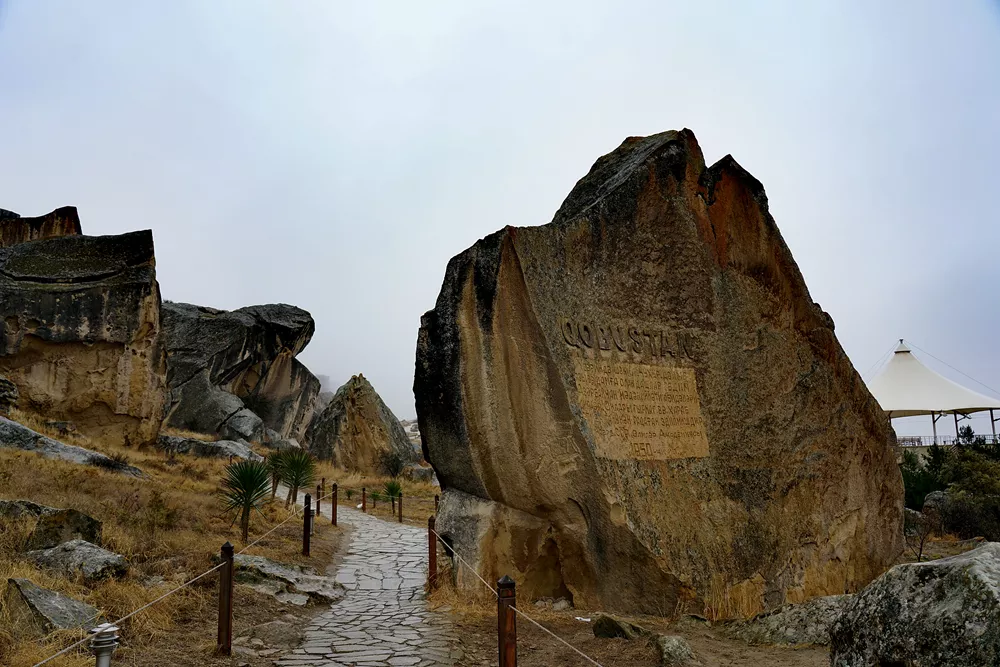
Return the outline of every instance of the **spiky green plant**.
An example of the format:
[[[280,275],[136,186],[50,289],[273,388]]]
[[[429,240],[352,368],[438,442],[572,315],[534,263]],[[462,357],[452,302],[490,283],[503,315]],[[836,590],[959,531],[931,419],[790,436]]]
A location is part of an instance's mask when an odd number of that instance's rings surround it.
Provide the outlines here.
[[[267,496],[270,479],[269,468],[264,461],[243,460],[226,466],[222,485],[221,494],[226,512],[235,512],[233,523],[239,520],[242,540],[245,545],[248,540],[249,525],[251,513],[255,510],[260,514],[260,506]]]
[[[372,506],[373,512],[377,506],[377,502],[382,499],[382,494],[378,491],[373,491],[369,494],[369,498],[372,502]]]
[[[270,452],[266,459],[270,477],[271,485],[271,500],[273,501],[276,495],[277,487],[282,479],[283,469],[285,458],[285,450],[279,450]]]
[[[399,481],[395,479],[389,479],[384,486],[384,492],[387,497],[391,499],[393,515],[395,514],[396,508],[396,501],[399,497],[402,491],[402,487]]]
[[[315,462],[312,457],[307,451],[299,449],[286,450],[283,458],[282,475],[282,481],[290,488],[286,501],[286,507],[293,503],[297,503],[298,488],[308,488],[313,484],[315,476]]]

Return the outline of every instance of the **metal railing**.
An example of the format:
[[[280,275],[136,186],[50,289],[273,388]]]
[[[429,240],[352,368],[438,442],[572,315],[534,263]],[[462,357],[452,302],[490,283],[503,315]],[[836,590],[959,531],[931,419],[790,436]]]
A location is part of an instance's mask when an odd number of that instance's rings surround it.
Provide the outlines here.
[[[940,446],[952,446],[956,444],[971,444],[967,438],[960,438],[956,436],[947,436],[940,435],[936,436],[897,436],[897,442],[900,447],[926,447],[936,444]],[[1000,436],[988,435],[977,435],[974,436],[974,441],[978,443],[991,444],[1000,444]]]

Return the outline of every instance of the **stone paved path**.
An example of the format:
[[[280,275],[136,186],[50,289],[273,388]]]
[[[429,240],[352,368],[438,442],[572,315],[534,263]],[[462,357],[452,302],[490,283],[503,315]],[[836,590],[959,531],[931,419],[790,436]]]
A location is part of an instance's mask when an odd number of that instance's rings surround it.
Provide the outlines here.
[[[338,568],[337,579],[346,589],[345,597],[315,619],[307,630],[303,644],[274,663],[281,667],[399,667],[403,666],[430,667],[453,666],[460,660],[457,638],[445,615],[428,611],[424,598],[427,544],[426,531],[415,527],[380,520],[341,505],[338,510],[338,522],[353,526],[351,542],[346,555]],[[324,514],[329,515],[329,506],[323,506]]]

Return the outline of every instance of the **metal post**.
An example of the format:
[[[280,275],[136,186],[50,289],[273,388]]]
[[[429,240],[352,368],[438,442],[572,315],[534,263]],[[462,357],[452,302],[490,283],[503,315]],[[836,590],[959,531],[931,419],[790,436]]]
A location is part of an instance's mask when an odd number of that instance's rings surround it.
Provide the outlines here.
[[[90,643],[90,648],[96,659],[96,667],[110,667],[113,654],[118,645],[118,637],[117,633],[119,628],[109,623],[104,623],[92,629],[90,633],[94,635]]]
[[[398,519],[401,524],[403,521],[403,494],[400,490],[398,501],[398,513]]]
[[[959,425],[957,417],[957,411],[953,413],[954,420],[956,432],[956,443],[959,436]]]
[[[306,557],[310,556],[310,543],[311,511],[311,495],[306,492],[304,502],[304,513],[303,536],[303,544],[302,555]]]
[[[338,497],[338,484],[334,483],[332,487],[331,509],[332,519],[332,525],[337,526]]]
[[[437,554],[435,530],[435,517],[431,515],[428,519],[428,587],[429,591],[433,591],[437,585]]]
[[[989,410],[991,422],[992,434],[995,439],[996,436],[996,429],[994,415],[994,411],[995,410],[991,409]]]
[[[221,556],[223,565],[220,569],[218,624],[217,653],[224,655],[231,655],[231,650],[233,634],[232,630],[233,608],[234,573],[234,547],[227,541],[221,548]]]
[[[514,610],[516,598],[515,591],[515,583],[509,576],[505,575],[498,581],[498,639],[499,667],[516,667],[517,661],[516,628],[516,615]]]
[[[933,410],[931,413],[932,420],[933,440],[933,444],[937,444],[937,437],[936,422],[937,420],[934,415]]]
[[[366,512],[367,510],[366,495],[366,489],[364,486],[362,489],[362,512]]]
[[[438,512],[439,504],[439,495],[435,494],[434,498],[435,506],[435,514],[439,513]]]

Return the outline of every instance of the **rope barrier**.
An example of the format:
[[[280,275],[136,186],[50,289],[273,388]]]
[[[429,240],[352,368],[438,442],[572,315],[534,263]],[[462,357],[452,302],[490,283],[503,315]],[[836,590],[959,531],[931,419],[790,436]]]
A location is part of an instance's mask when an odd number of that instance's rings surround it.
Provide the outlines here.
[[[581,651],[529,616],[515,605],[511,607],[516,614],[523,617],[531,623],[582,657],[590,663],[599,667],[603,667],[601,664]],[[492,592],[495,597],[499,598],[497,591],[466,561],[457,552],[453,547],[450,547],[436,531],[429,529],[435,536],[437,540],[444,544],[450,553],[463,565],[468,569]]]

